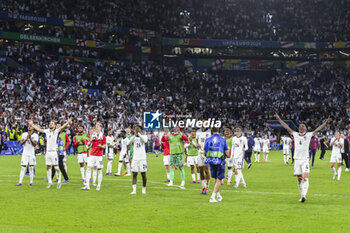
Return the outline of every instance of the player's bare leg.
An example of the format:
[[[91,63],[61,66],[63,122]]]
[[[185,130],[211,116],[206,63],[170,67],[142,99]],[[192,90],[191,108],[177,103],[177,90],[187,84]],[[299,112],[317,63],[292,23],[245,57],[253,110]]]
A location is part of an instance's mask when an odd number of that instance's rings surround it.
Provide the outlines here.
[[[209,165],[208,164],[204,166],[204,170],[206,182],[206,186],[205,193],[203,194],[207,194],[209,189],[210,179]]]
[[[198,164],[196,164],[197,178],[197,183],[200,183],[200,172]]]
[[[169,165],[165,165],[166,173],[167,174],[167,178],[166,182],[170,182],[170,166]]]
[[[142,194],[146,194],[146,189],[147,179],[146,172],[141,172],[143,185],[142,190]]]

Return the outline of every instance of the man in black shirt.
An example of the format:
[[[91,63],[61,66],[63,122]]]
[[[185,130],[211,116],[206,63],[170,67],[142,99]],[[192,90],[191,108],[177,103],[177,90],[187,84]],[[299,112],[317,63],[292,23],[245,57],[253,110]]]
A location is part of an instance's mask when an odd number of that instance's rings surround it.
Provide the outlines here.
[[[345,160],[346,170],[347,172],[349,169],[349,163],[348,159],[349,149],[349,143],[348,138],[347,140],[344,134],[341,134],[341,138],[344,139],[344,145],[341,151],[342,156],[342,160]]]
[[[326,139],[324,135],[323,135],[320,141],[320,145],[321,151],[320,160],[324,160],[324,156],[326,151],[326,148],[328,148],[328,145],[326,143]]]

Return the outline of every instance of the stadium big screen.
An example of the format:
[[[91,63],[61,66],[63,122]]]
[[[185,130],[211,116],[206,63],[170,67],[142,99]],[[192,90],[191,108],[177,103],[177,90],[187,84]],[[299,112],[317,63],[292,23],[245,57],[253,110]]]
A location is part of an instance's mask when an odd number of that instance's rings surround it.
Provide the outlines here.
[[[0,232],[8,233],[29,232],[216,232],[349,232],[350,163],[350,2],[345,0],[101,0],[0,0]]]

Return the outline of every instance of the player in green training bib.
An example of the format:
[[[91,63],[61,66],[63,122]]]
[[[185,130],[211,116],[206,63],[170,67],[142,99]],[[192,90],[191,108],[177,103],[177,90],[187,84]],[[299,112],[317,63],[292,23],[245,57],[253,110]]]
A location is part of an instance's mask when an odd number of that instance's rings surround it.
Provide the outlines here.
[[[192,183],[197,183],[196,179],[196,175],[194,169],[195,165],[197,170],[198,183],[200,183],[200,176],[199,169],[197,161],[198,151],[199,145],[197,141],[196,134],[196,130],[192,128],[191,133],[189,138],[189,142],[190,143],[186,144],[187,149],[186,162],[191,168]]]
[[[180,129],[178,127],[174,128],[172,133],[169,137],[170,157],[170,180],[169,184],[166,185],[169,186],[173,186],[175,167],[179,168],[181,176],[182,181],[180,187],[184,189],[185,181],[185,172],[183,168],[184,162],[183,164],[183,160],[184,142],[188,143],[188,137],[180,133]]]
[[[227,165],[228,173],[227,180],[228,178],[227,185],[231,185],[231,181],[233,174],[233,168],[232,170],[233,164],[233,160],[230,158],[226,158],[226,161],[225,161]],[[229,154],[231,155],[231,151],[232,143],[233,136],[231,134],[231,130],[230,128],[226,128],[225,131],[225,139],[229,150]],[[223,181],[222,179],[222,183],[223,185]]]
[[[128,154],[129,164],[133,163],[132,162],[133,156],[133,144],[130,144],[129,147]],[[127,137],[129,141],[134,135],[132,133],[130,128],[128,128],[125,130],[126,134],[126,139]],[[124,175],[126,175],[128,170],[127,166],[124,161],[124,165],[125,171],[123,174]]]
[[[87,162],[87,158],[88,150],[86,146],[87,142],[90,139],[84,131],[84,128],[81,124],[78,128],[78,134],[75,135],[73,139],[73,144],[77,149],[77,156],[78,162],[80,165],[80,170],[82,178],[81,182],[84,182],[85,180],[85,175],[84,164],[88,163]]]

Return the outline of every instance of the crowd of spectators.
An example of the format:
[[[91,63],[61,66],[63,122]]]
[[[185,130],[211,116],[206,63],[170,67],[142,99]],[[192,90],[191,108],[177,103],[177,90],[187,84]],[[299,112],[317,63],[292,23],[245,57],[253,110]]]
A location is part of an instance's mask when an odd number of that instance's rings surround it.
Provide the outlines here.
[[[33,56],[29,53],[8,52],[7,57],[13,56],[21,59],[23,66],[32,66],[26,71],[14,71],[2,73],[0,83],[0,126],[3,131],[6,127],[9,131],[14,128],[25,129],[27,119],[32,118],[45,127],[51,119],[64,120],[73,115],[76,120],[73,126],[80,122],[88,127],[95,122],[102,122],[105,128],[111,128],[116,130],[136,124],[142,124],[142,115],[143,111],[158,110],[166,115],[190,115],[194,118],[205,120],[209,118],[215,118],[232,127],[236,125],[244,126],[244,130],[251,130],[255,132],[266,132],[268,128],[267,121],[274,119],[273,114],[278,111],[284,119],[292,120],[297,126],[300,121],[305,121],[310,129],[314,128],[330,115],[334,118],[334,122],[328,130],[343,129],[349,124],[348,119],[350,115],[349,98],[350,79],[348,70],[329,66],[307,68],[294,75],[289,74],[277,74],[266,80],[255,80],[244,77],[228,77],[215,73],[204,73],[192,72],[166,66],[162,66],[154,62],[131,63],[117,62],[112,65],[101,60],[97,60],[94,65],[101,75],[89,72],[84,63],[76,62],[49,57],[44,54]],[[84,90],[92,89],[96,91],[88,93]]]
[[[26,14],[89,22],[93,22],[120,27],[133,27],[154,30],[163,36],[210,39],[276,40],[281,41],[349,41],[350,15],[346,12],[349,7],[349,2],[345,0],[334,1],[322,0],[289,0],[285,1],[267,0],[263,1],[257,0],[191,0],[183,1],[139,0],[122,0],[108,1],[80,0],[76,1],[64,0],[57,1],[45,0],[2,0],[0,4],[0,10],[18,14]],[[64,34],[65,30],[60,30],[54,33]],[[69,33],[78,33],[73,28]]]

